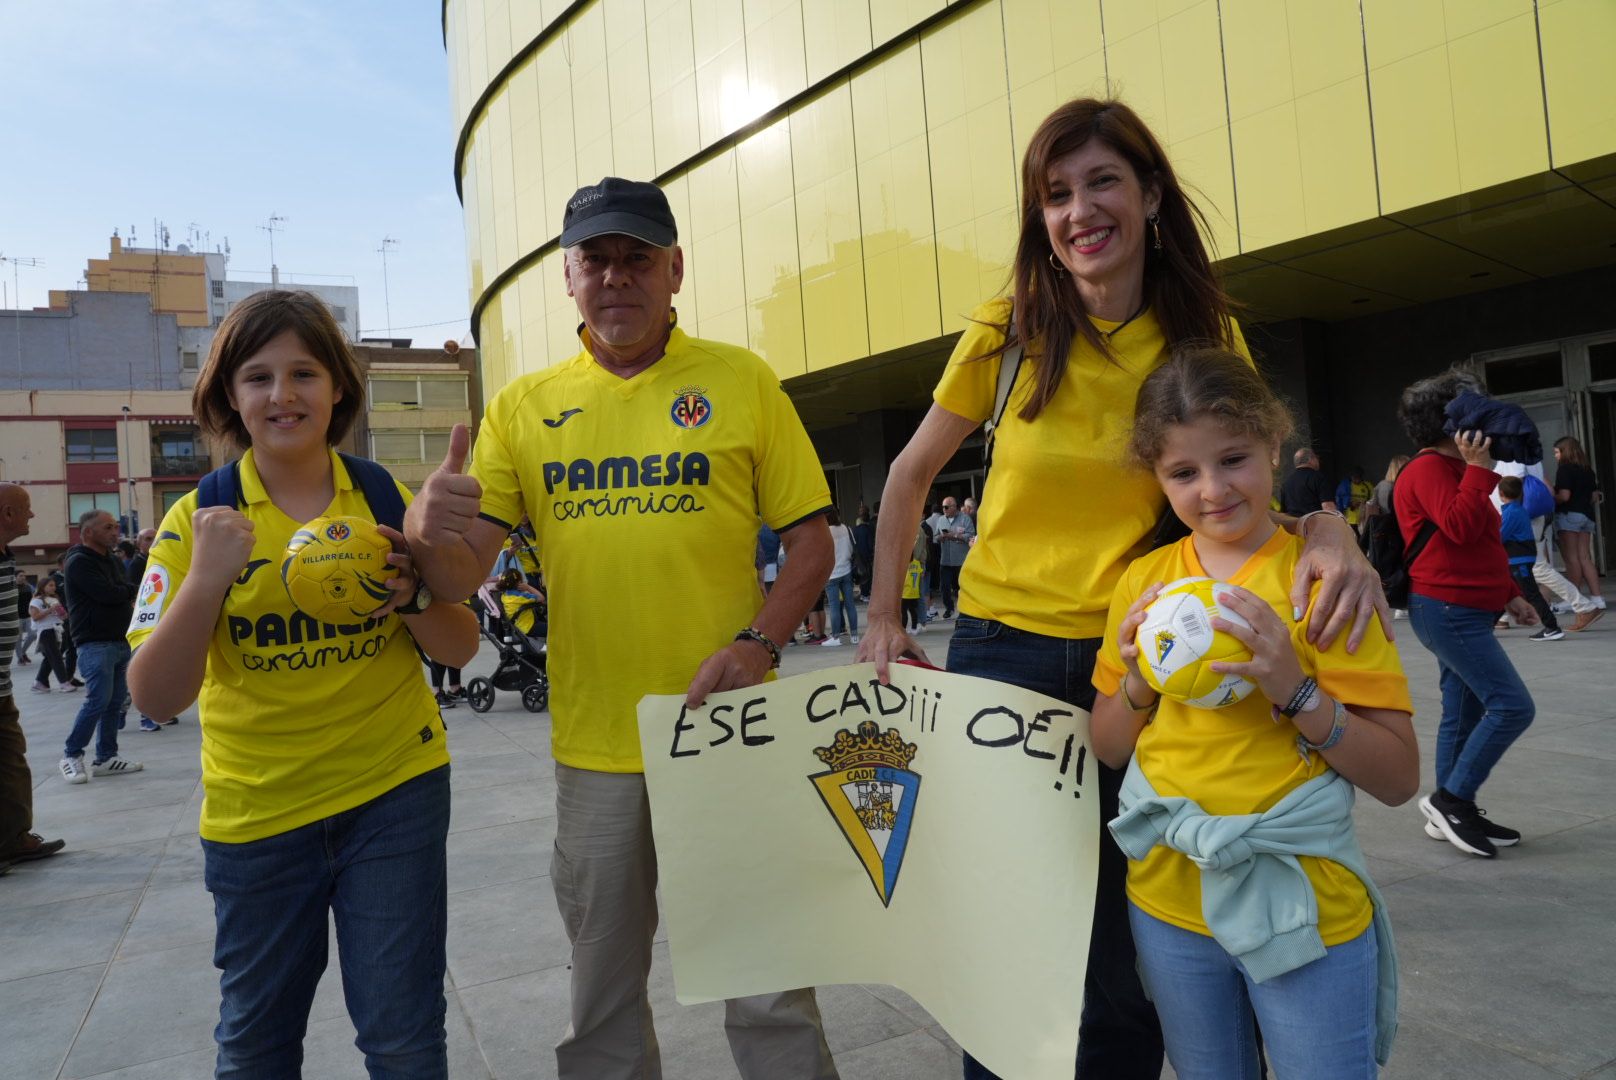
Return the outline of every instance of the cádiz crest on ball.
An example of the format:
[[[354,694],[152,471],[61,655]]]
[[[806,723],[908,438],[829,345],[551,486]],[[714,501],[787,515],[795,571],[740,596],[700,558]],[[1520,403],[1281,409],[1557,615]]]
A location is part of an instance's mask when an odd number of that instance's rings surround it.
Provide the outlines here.
[[[1212,661],[1244,662],[1252,659],[1248,648],[1232,635],[1214,630],[1211,620],[1215,616],[1242,627],[1249,625],[1243,617],[1215,599],[1217,592],[1230,586],[1204,577],[1190,577],[1168,583],[1148,608],[1135,638],[1140,650],[1140,671],[1146,681],[1162,695],[1204,709],[1222,708],[1244,699],[1254,688],[1254,684],[1243,676],[1216,672],[1209,667]]]
[[[327,516],[310,521],[296,531],[287,546],[281,566],[281,576],[293,604],[305,614],[324,623],[349,624],[360,621],[388,601],[391,595],[386,583],[397,571],[386,561],[393,548],[371,520],[352,516]]]

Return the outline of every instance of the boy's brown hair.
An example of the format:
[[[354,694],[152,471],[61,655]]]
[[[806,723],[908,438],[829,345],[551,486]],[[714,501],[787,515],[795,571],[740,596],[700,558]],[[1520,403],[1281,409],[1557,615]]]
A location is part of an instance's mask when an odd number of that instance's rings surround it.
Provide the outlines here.
[[[252,294],[229,311],[215,334],[212,345],[193,390],[192,411],[206,434],[244,449],[251,445],[250,436],[228,395],[234,375],[243,364],[283,332],[292,331],[314,358],[327,369],[341,398],[335,403],[326,436],[328,446],[340,443],[364,408],[364,388],[359,365],[342,331],[324,302],[307,291],[269,290]]]
[[[1516,501],[1522,499],[1524,486],[1520,477],[1514,476],[1503,476],[1497,485],[1500,498],[1506,501]]]

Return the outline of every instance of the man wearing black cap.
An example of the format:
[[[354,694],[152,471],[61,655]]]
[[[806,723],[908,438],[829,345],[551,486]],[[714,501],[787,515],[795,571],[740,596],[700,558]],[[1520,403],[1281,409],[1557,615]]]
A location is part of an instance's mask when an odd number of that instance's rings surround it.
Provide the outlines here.
[[[550,592],[549,665],[558,816],[551,879],[573,949],[571,1027],[556,1048],[561,1080],[661,1077],[646,985],[656,921],[656,866],[635,708],[644,694],[684,693],[692,707],[714,692],[761,683],[829,576],[834,552],[824,514],[832,505],[818,458],[776,373],[747,349],[688,337],[671,306],[685,269],[671,209],[657,186],[607,177],[569,199],[563,224],[564,279],[582,317],[580,352],[507,384],[486,408],[470,475],[462,475],[468,448],[464,428],[455,429],[448,456],[409,508],[405,530],[413,556],[434,595],[462,599],[485,579],[513,522],[530,515]],[[729,1001],[726,1028],[735,1062],[745,1080],[826,1080],[836,1077],[812,989]],[[752,566],[759,521],[778,532],[789,558],[766,599]],[[522,367],[541,368],[545,358],[528,356]]]

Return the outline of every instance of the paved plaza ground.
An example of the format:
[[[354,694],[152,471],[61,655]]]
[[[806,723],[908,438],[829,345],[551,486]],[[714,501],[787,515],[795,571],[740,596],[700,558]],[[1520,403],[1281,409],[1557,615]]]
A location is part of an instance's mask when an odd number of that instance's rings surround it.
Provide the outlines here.
[[[1401,1036],[1386,1077],[1401,1080],[1616,1080],[1616,621],[1556,643],[1530,643],[1519,629],[1502,637],[1537,700],[1538,718],[1487,786],[1483,802],[1494,818],[1519,828],[1527,839],[1488,863],[1426,838],[1414,804],[1390,810],[1364,797],[1357,808],[1361,841],[1391,909],[1402,962]],[[34,667],[16,671],[35,781],[37,830],[68,841],[65,853],[0,876],[0,1079],[96,1078],[187,1080],[211,1076],[218,976],[211,963],[213,922],[196,831],[201,799],[195,712],[159,735],[125,730],[122,753],[145,764],[145,772],[69,787],[56,771],[61,745],[79,698],[26,692]],[[452,1077],[522,1080],[555,1076],[552,1047],[565,1026],[569,952],[547,876],[554,815],[548,715],[528,715],[513,694],[501,694],[492,712],[479,716],[463,706],[447,714],[454,765],[452,830],[449,838],[448,1033]],[[844,1080],[949,1080],[959,1075],[959,1050],[906,994],[879,985],[822,988],[827,1034]],[[651,988],[669,1080],[735,1078],[722,1030],[722,1006],[677,1007],[665,941],[660,937]],[[315,1000],[304,1075],[322,1080],[365,1076],[333,962]],[[1426,775],[1438,711],[1433,663],[1401,621],[1400,647],[1412,684]],[[853,650],[798,647],[787,652],[786,674],[852,661]],[[947,624],[921,635],[934,661],[942,662]],[[467,677],[492,664],[487,646]]]

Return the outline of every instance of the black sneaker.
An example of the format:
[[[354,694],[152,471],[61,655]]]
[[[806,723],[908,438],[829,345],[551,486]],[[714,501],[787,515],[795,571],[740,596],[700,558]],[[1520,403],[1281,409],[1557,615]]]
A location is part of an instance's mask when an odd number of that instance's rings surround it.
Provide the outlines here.
[[[1456,798],[1439,788],[1436,792],[1421,798],[1418,805],[1430,823],[1438,829],[1444,838],[1462,851],[1485,858],[1496,857],[1496,847],[1484,830],[1485,821],[1473,802]]]
[[[1520,832],[1494,822],[1486,816],[1487,812],[1477,807],[1476,812],[1481,832],[1497,847],[1507,847],[1519,844],[1521,837]],[[1425,832],[1432,840],[1445,841],[1447,838],[1434,822],[1428,820],[1425,825]]]

